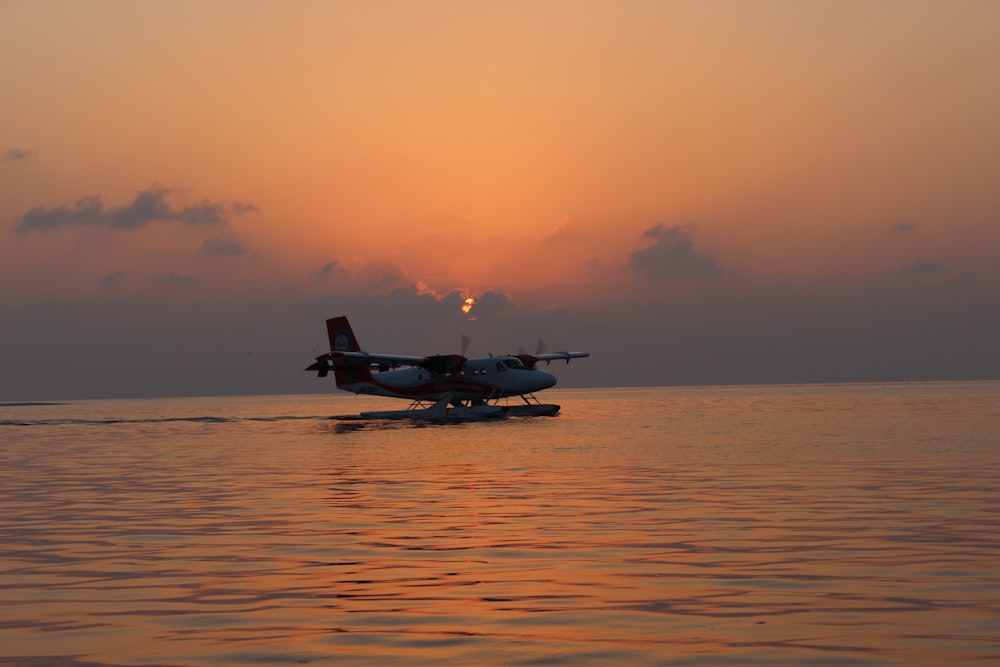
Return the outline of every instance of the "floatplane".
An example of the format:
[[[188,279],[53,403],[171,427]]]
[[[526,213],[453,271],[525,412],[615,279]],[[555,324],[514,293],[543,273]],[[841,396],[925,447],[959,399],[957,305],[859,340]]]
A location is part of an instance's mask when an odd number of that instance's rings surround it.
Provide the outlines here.
[[[434,355],[421,357],[378,354],[363,352],[346,316],[325,320],[331,351],[318,356],[305,371],[315,371],[319,377],[325,377],[332,371],[339,389],[357,394],[407,399],[412,403],[404,410],[362,412],[356,419],[419,419],[435,421],[460,421],[494,419],[510,416],[555,416],[561,407],[557,404],[540,402],[533,394],[557,384],[555,376],[538,368],[539,363],[588,357],[588,352],[562,352],[497,356],[469,360],[462,354]],[[519,397],[524,403],[510,404],[509,398]]]

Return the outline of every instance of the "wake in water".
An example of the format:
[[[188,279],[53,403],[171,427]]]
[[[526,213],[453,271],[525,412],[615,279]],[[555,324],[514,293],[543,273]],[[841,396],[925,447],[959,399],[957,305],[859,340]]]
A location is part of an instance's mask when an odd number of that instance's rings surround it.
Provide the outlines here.
[[[283,415],[279,416],[249,417],[227,417],[211,416],[140,418],[128,419],[111,418],[105,419],[52,419],[30,420],[0,420],[0,426],[42,426],[65,425],[100,425],[123,424],[151,424],[176,422],[199,423],[229,423],[252,422],[276,422],[298,420],[325,420],[338,418],[327,416],[302,416]]]
[[[459,421],[415,419],[381,419],[356,413],[348,414],[292,414],[266,415],[246,414],[245,408],[240,410],[243,414],[220,415],[216,414],[183,416],[158,414],[147,416],[135,414],[134,406],[126,405],[115,411],[124,414],[104,417],[92,416],[74,416],[87,408],[72,402],[0,402],[0,408],[39,408],[52,407],[57,409],[38,412],[31,410],[21,414],[7,412],[9,418],[0,419],[0,427],[92,426],[177,424],[234,424],[317,421],[321,422],[338,421],[334,429],[338,432],[351,432],[361,430],[382,430],[400,428],[412,428],[444,424],[451,425],[463,423]],[[69,409],[60,409],[66,405]]]

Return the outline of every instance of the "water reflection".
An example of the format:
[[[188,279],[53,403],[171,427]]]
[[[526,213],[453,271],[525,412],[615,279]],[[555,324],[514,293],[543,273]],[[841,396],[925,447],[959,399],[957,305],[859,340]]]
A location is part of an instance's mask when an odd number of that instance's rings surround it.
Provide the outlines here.
[[[131,413],[119,405],[66,414],[68,406],[11,418],[54,421],[45,426],[4,427],[0,487],[0,655],[10,664],[97,664],[113,665],[324,664],[795,664],[908,665],[987,661],[1000,654],[1000,530],[996,500],[1000,390],[848,389],[658,390],[564,393],[562,417],[465,425],[346,429],[322,416],[327,399],[149,405]],[[52,420],[115,420],[97,425]]]

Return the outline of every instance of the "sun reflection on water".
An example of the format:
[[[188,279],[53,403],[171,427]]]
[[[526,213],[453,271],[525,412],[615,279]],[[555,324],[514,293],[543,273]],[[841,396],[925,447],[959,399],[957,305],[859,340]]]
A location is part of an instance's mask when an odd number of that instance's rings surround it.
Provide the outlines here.
[[[1000,652],[994,620],[1000,616],[1000,515],[996,508],[1000,386],[979,385],[671,390],[568,391],[558,394],[564,413],[557,418],[437,427],[358,428],[344,432],[323,416],[339,398],[218,399],[216,405],[95,403],[22,410],[3,430],[0,475],[0,664],[45,664],[43,656],[78,656],[86,663],[185,665],[282,663],[411,664],[801,664],[819,661],[868,665],[935,664],[988,659]]]

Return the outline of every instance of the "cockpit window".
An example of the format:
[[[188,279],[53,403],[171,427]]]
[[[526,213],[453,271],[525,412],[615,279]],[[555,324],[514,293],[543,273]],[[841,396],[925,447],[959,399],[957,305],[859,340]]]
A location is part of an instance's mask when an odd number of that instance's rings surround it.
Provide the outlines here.
[[[519,359],[515,358],[505,359],[504,358],[503,362],[508,368],[515,369],[524,368],[523,363]]]
[[[498,361],[497,363],[496,361],[496,368],[498,372],[502,372],[506,370],[506,368],[502,362]]]

